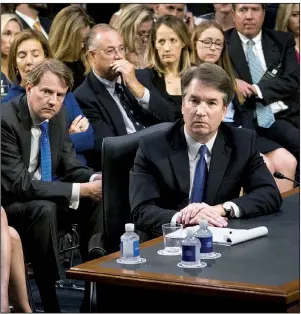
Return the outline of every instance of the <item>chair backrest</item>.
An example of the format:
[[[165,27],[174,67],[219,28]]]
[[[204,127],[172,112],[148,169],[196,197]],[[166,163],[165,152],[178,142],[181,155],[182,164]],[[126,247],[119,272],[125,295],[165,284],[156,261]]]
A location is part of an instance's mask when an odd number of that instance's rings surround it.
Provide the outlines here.
[[[129,202],[129,173],[134,164],[134,161],[139,144],[140,138],[157,131],[166,129],[174,123],[165,122],[167,123],[161,123],[131,134],[121,136],[104,138],[102,146],[102,175],[103,185],[104,223],[105,235],[104,240],[105,244],[104,247],[107,253],[115,252],[119,250],[120,241],[120,237],[124,232],[125,223],[131,222],[131,212]]]

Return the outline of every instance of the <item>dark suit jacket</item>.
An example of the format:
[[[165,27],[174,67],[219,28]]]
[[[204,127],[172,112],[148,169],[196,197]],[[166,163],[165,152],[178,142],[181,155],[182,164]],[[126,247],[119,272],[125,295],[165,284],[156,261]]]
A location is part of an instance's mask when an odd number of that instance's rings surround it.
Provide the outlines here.
[[[153,68],[147,68],[143,69],[136,70],[136,76],[138,81],[144,86],[149,89],[151,94],[156,94],[157,97],[162,99],[162,102],[167,103],[170,109],[173,113],[173,121],[174,121],[182,117],[181,110],[181,105],[182,101],[181,96],[177,97],[172,96],[167,93],[166,88],[165,80],[163,76],[159,76],[158,72]]]
[[[44,182],[37,180],[32,180],[32,175],[28,172],[28,168],[30,159],[31,137],[31,121],[26,96],[22,95],[16,97],[9,102],[1,106],[1,182],[2,204],[17,201],[47,200],[55,202],[61,201],[69,203],[72,191],[72,184],[68,182],[88,182],[93,172],[91,169],[83,166],[77,158],[68,134],[66,125],[67,121],[66,110],[63,106],[58,114],[49,121],[49,137],[51,149],[52,167],[52,173],[60,177],[62,182]]]
[[[39,19],[40,23],[47,34],[49,34],[51,25],[52,24],[52,20],[46,17],[43,17],[39,16]],[[19,18],[22,24],[24,29],[28,29],[31,27],[18,15],[17,15]]]
[[[280,100],[290,107],[293,107],[299,111],[299,67],[296,56],[295,47],[295,42],[292,34],[268,29],[262,29],[262,46],[267,68],[272,65],[276,67],[280,62],[282,65],[277,76],[268,80],[261,82],[257,84],[261,91],[263,96],[263,105],[267,105]],[[236,77],[252,84],[251,74],[248,65],[243,49],[241,41],[235,28],[225,32],[225,37],[227,42],[229,54],[233,68],[236,73]],[[246,105],[250,105],[251,102],[247,102]],[[252,102],[254,105],[254,100]]]
[[[182,120],[178,122],[166,130],[154,133],[142,139],[136,156],[134,166],[130,173],[130,181],[129,196],[133,220],[139,230],[156,235],[162,234],[161,228],[162,224],[170,222],[175,213],[189,204],[190,173],[186,139],[185,139]],[[251,217],[280,210],[282,201],[279,191],[258,150],[256,143],[256,135],[253,131],[231,127],[222,123],[220,127],[213,147],[204,202],[210,205],[215,205],[230,201],[234,202],[240,209],[243,217]],[[243,187],[246,195],[239,197],[241,187]]]
[[[84,81],[74,92],[76,98],[84,113],[87,117],[92,125],[94,130],[95,142],[94,148],[101,151],[102,139],[109,136],[117,136],[127,134],[125,124],[121,113],[117,105],[105,87],[96,77],[93,72],[90,72]],[[171,113],[167,107],[163,105],[162,101],[151,94],[150,98],[148,111],[144,111],[130,91],[125,86],[124,89],[135,113],[138,120],[146,126],[148,126],[162,122],[172,121]]]

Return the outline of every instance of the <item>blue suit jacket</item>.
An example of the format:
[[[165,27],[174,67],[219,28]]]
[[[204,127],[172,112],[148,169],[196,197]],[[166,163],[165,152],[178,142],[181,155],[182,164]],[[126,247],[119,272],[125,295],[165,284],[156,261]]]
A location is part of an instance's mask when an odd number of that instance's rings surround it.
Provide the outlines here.
[[[94,133],[92,127],[90,123],[88,130],[85,132],[76,133],[69,136],[73,144],[78,157],[85,166],[87,162],[83,154],[85,151],[93,149],[94,143]],[[66,108],[67,112],[67,120],[68,118],[67,127],[69,128],[73,120],[79,115],[85,116],[84,115],[77,102],[72,92],[68,92],[65,97],[64,104]],[[13,84],[11,88],[6,96],[2,98],[1,103],[5,103],[9,101],[13,98],[17,96],[25,93],[25,89],[19,85]]]

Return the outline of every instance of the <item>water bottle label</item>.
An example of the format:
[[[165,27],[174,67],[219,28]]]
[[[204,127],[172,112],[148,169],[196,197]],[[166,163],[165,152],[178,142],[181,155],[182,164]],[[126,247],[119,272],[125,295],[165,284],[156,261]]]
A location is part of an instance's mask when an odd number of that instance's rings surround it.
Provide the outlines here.
[[[198,238],[201,244],[200,253],[212,253],[213,251],[213,241],[212,236],[208,237],[200,237]]]
[[[134,240],[136,241],[121,241],[121,256],[124,257],[137,257],[140,255],[139,240]]]
[[[182,261],[189,262],[193,262],[197,261],[196,256],[196,246],[192,245],[182,245]]]

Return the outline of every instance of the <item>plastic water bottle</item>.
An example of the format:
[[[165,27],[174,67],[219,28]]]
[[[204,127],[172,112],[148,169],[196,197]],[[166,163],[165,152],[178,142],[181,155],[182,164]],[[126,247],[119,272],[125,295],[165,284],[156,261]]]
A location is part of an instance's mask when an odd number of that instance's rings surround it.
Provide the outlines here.
[[[134,231],[134,224],[130,223],[126,223],[128,224],[125,224],[125,232],[121,237],[121,246],[120,244],[121,252],[121,259],[122,259],[124,263],[129,263],[127,264],[135,263],[139,262],[140,258],[140,250],[139,237]]]
[[[200,220],[199,227],[199,228],[195,233],[195,237],[199,240],[201,245],[200,250],[200,258],[210,257],[210,256],[214,255],[213,250],[213,236],[212,232],[208,229],[208,221],[206,220]]]
[[[195,238],[193,229],[187,229],[186,231],[187,235],[182,241],[182,264],[191,266],[200,264],[200,244],[199,239]]]

